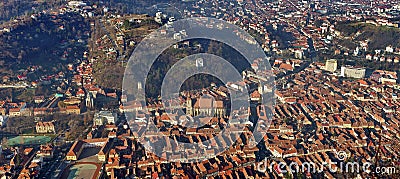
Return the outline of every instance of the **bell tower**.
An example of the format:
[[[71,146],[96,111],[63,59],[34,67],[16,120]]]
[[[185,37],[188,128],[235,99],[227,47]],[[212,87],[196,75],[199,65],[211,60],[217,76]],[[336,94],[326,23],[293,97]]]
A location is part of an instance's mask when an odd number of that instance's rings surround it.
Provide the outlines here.
[[[186,114],[188,115],[192,115],[193,117],[193,111],[192,100],[191,96],[188,96],[186,100]]]
[[[94,102],[93,97],[91,93],[88,93],[85,100],[86,104],[86,107],[90,109],[92,109],[94,106]]]

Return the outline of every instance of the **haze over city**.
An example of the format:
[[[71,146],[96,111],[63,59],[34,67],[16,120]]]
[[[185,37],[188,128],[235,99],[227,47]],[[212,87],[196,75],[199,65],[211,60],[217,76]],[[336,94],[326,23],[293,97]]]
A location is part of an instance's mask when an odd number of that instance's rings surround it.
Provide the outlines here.
[[[51,178],[73,179],[90,178],[189,178],[288,178],[400,178],[400,77],[400,0],[386,0],[301,0],[146,0],[73,1],[67,0],[3,0],[0,6],[0,179]]]

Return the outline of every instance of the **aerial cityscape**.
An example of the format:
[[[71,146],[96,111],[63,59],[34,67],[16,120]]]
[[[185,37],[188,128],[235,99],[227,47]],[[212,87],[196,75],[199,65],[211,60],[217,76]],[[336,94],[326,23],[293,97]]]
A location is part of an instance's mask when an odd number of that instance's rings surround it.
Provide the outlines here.
[[[318,178],[400,178],[400,0],[197,0],[111,0],[107,1],[37,0],[2,0],[0,7],[0,179],[46,179],[149,178],[154,179],[191,178],[283,178],[287,179]]]

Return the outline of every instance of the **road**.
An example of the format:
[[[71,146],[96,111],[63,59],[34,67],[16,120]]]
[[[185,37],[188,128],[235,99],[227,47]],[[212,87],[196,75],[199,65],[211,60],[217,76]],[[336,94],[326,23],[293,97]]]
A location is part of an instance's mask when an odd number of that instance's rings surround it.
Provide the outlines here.
[[[26,85],[0,85],[0,88],[26,88],[29,86],[25,84]]]
[[[102,19],[98,19],[100,20],[98,21],[100,26],[100,28],[102,28],[106,34],[107,37],[113,45],[116,52],[116,59],[117,61],[121,61],[122,56],[119,54],[121,54],[118,50],[118,46],[117,42],[112,39],[114,38],[112,38],[110,33],[106,28],[103,23],[104,23]]]
[[[53,163],[52,167],[48,170],[49,174],[51,174],[51,179],[58,179],[62,176],[60,176],[65,168],[66,168],[69,163],[69,161],[65,161],[65,159],[63,159],[60,161],[60,159],[56,159],[59,161],[59,163],[58,167],[56,164],[58,164],[58,162],[54,163]],[[56,170],[54,170],[54,166],[57,166],[56,168]]]

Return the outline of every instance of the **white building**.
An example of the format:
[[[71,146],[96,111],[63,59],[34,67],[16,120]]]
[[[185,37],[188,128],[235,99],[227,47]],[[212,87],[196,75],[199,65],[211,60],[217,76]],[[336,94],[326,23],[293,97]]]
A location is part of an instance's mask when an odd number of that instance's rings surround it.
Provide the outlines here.
[[[73,7],[83,7],[87,5],[87,4],[82,1],[70,1],[69,3],[68,1],[68,6]]]
[[[157,12],[154,20],[158,23],[161,24],[162,23],[162,19],[163,15],[162,12]]]
[[[303,50],[300,49],[296,49],[294,53],[295,53],[295,58],[299,59],[303,59],[304,54]]]
[[[337,60],[335,59],[329,59],[331,60],[327,60],[325,66],[325,70],[333,73],[334,72],[337,70]]]
[[[389,53],[393,53],[394,51],[394,49],[391,45],[386,47],[385,51]]]
[[[6,124],[8,117],[6,116],[1,116],[0,114],[0,126],[2,126],[6,125]]]
[[[350,66],[342,66],[341,69],[341,75],[342,77],[357,78],[357,79],[364,78],[365,76],[366,69],[364,68],[358,68]]]
[[[182,38],[182,37],[181,33],[174,33],[174,38],[173,36],[174,40],[180,41]]]
[[[96,113],[95,112],[94,119],[94,125],[99,126],[105,124],[105,123],[110,124],[114,124],[116,119],[117,119],[117,114],[110,111],[101,111]]]

